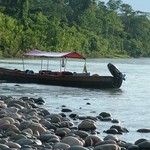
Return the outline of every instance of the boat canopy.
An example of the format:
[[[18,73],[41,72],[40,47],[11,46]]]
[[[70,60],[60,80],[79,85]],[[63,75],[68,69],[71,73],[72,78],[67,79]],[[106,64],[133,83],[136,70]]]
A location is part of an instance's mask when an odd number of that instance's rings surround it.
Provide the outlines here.
[[[42,51],[35,49],[31,51],[24,54],[26,56],[30,56],[41,57],[56,58],[74,58],[83,59],[87,59],[85,57],[81,55],[76,52],[61,52],[63,53],[55,52],[48,52]]]

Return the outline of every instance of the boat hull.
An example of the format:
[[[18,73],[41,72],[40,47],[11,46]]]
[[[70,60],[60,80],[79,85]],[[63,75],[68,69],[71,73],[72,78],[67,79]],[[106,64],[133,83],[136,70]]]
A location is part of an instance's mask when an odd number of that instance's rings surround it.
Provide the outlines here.
[[[120,88],[120,87],[122,84],[122,78],[110,76],[88,76],[67,75],[54,75],[35,73],[29,74],[24,71],[14,70],[12,69],[0,68],[0,80],[3,81],[10,83],[32,83],[50,85],[62,86],[71,87],[90,88],[96,88],[100,89],[111,88]]]

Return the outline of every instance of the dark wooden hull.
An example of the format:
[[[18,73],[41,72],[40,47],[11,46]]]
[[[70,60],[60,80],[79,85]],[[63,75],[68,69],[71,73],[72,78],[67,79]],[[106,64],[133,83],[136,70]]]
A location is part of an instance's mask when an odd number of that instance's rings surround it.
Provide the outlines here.
[[[104,76],[85,76],[67,75],[52,75],[36,73],[30,74],[25,73],[27,72],[16,70],[8,69],[4,68],[0,68],[0,80],[5,82],[12,83],[32,83],[49,85],[53,85],[71,87],[90,88],[106,89],[107,88],[120,88],[120,87],[122,84],[122,77]]]

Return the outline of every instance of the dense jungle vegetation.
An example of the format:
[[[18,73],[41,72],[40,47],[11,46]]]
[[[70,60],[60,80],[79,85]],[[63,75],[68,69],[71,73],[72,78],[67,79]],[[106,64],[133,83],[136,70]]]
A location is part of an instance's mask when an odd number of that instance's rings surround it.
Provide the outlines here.
[[[68,51],[76,51],[89,57],[127,57],[125,56],[134,57],[150,57],[150,13],[138,11],[134,11],[130,5],[124,3],[120,0],[111,0],[106,4],[101,0],[0,0],[0,57],[9,57],[7,58],[20,57],[25,52],[34,49],[49,51],[65,52]]]

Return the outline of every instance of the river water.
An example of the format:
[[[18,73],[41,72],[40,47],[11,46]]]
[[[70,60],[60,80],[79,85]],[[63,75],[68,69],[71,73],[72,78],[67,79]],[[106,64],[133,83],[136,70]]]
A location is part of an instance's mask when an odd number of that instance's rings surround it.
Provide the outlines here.
[[[0,95],[11,95],[15,97],[29,96],[34,97],[43,97],[46,103],[43,107],[47,109],[52,113],[60,113],[63,105],[72,110],[72,113],[76,113],[82,116],[96,116],[103,112],[107,112],[111,114],[113,118],[120,120],[120,126],[127,128],[129,132],[122,135],[115,135],[121,139],[130,142],[134,142],[139,139],[142,138],[150,139],[150,133],[138,133],[137,130],[143,128],[150,129],[150,70],[150,58],[141,58],[139,59],[87,59],[87,65],[88,71],[92,74],[96,73],[100,75],[111,75],[107,68],[107,63],[111,62],[118,67],[120,71],[126,74],[126,81],[122,85],[120,89],[111,89],[107,90],[75,88],[43,85],[31,84],[0,83]],[[81,60],[68,60],[66,70],[80,72],[83,70],[84,62]],[[0,60],[0,65],[1,67],[22,69],[22,60]],[[25,69],[34,69],[35,72],[41,69],[40,67],[41,61],[39,60],[25,60]],[[97,131],[99,131],[101,136],[104,137],[107,135],[102,131],[109,129],[113,124],[109,122],[105,122],[97,121],[96,123],[97,127]],[[49,62],[49,68],[54,71],[59,70],[59,60],[54,60]],[[43,61],[44,66],[46,67],[47,61]]]

